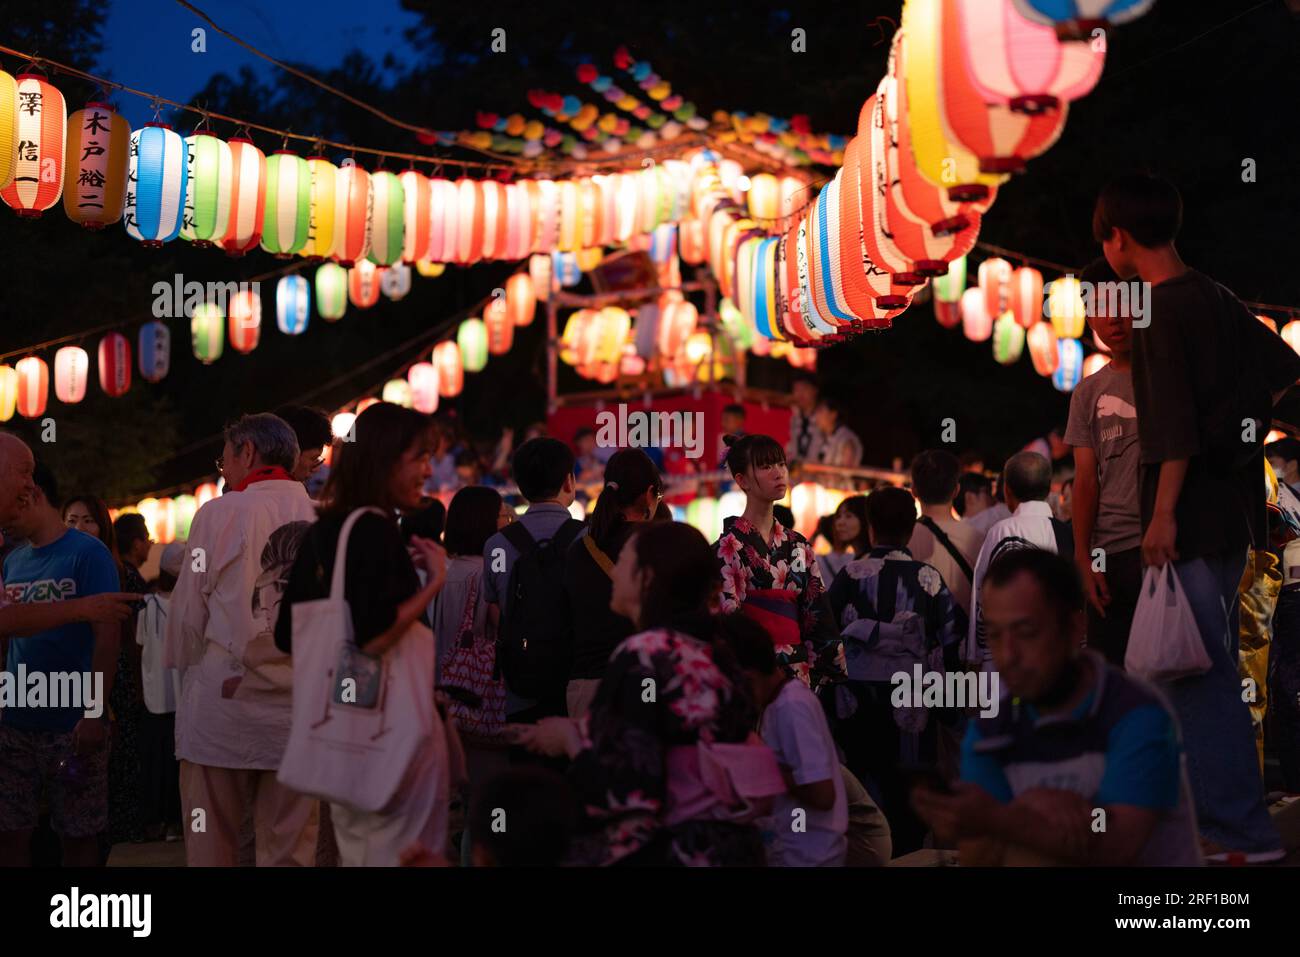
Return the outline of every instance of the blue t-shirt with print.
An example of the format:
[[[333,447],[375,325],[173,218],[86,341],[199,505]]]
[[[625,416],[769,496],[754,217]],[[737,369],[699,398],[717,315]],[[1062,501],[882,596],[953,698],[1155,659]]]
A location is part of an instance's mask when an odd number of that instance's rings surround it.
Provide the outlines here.
[[[118,570],[108,549],[97,538],[71,528],[53,542],[38,549],[27,543],[6,557],[3,569],[5,596],[9,603],[55,602],[119,590]],[[90,623],[72,623],[28,636],[10,637],[4,666],[16,683],[19,665],[25,666],[29,686],[32,673],[74,672],[91,673],[95,638]],[[0,713],[3,725],[24,730],[69,732],[85,714],[85,708],[59,708],[5,707]],[[47,695],[53,692],[53,684],[47,685]],[[107,710],[107,701],[99,702]]]

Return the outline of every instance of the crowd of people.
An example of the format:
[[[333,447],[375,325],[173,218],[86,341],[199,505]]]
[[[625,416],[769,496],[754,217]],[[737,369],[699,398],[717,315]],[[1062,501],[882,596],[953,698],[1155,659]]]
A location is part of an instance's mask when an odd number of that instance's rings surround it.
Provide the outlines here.
[[[1100,310],[1088,320],[1111,360],[1073,393],[1068,422],[987,473],[978,458],[935,447],[914,456],[906,481],[849,496],[805,539],[786,508],[792,463],[857,466],[863,446],[809,377],[795,381],[789,442],[744,430],[744,406],[727,406],[721,465],[745,500],[714,542],[670,514],[662,459],[641,448],[600,449],[589,430],[568,443],[533,428],[516,447],[510,432],[485,456],[446,422],[382,401],[363,410],[348,441],[335,443],[323,413],[299,407],[243,416],[228,426],[220,459],[225,491],[196,512],[186,542],[161,547],[156,580],[143,580],[153,543],[140,515],[109,516],[95,495],[66,495],[21,439],[0,433],[0,524],[8,539],[0,620],[6,675],[102,675],[102,709],[0,701],[0,864],[102,864],[119,841],[182,840],[189,865],[667,865],[877,866],[925,849],[954,849],[962,863],[1161,865],[1274,862],[1286,853],[1268,810],[1261,763],[1266,735],[1290,791],[1300,791],[1300,567],[1300,441],[1264,442],[1270,407],[1300,376],[1300,358],[1221,286],[1181,262],[1175,247],[1182,202],[1167,182],[1134,175],[1110,183],[1097,202],[1093,230],[1105,253],[1084,279],[1151,283],[1150,324]],[[1158,683],[1126,669],[1131,644],[1180,638],[1199,646],[1208,666]],[[1155,583],[1173,574],[1189,609],[1183,636],[1145,634],[1132,623]],[[374,774],[315,775],[313,791],[292,786],[346,754]],[[582,521],[570,509],[581,485],[601,487]]]

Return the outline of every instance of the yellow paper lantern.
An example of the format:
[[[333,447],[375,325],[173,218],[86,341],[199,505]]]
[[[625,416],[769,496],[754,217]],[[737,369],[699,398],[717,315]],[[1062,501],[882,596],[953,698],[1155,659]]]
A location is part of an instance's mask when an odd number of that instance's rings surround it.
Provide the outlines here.
[[[1082,335],[1086,324],[1086,314],[1080,281],[1071,275],[1054,280],[1048,287],[1048,306],[1051,322],[1058,338],[1068,338],[1077,339]]]

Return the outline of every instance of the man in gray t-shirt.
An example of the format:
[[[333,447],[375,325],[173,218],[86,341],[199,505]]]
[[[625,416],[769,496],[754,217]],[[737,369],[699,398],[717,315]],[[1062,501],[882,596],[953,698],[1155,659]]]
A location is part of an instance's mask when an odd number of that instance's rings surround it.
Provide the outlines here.
[[[1088,600],[1088,643],[1121,668],[1142,577],[1141,546],[1142,534],[1138,485],[1140,454],[1138,425],[1130,363],[1131,321],[1124,317],[1090,316],[1088,320],[1097,337],[1111,352],[1111,362],[1081,381],[1073,393],[1064,441],[1074,447],[1075,471],[1072,514],[1076,561]],[[1100,274],[1090,281],[1106,281],[1110,278]],[[1085,278],[1099,266],[1085,268]]]

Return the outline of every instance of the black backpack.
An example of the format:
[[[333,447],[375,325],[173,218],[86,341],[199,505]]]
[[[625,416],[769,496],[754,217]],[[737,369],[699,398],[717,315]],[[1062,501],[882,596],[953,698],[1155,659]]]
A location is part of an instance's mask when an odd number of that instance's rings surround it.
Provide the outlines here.
[[[520,521],[507,526],[502,532],[518,553],[510,571],[498,639],[498,664],[510,690],[521,697],[537,698],[562,691],[569,677],[572,640],[572,625],[563,578],[567,549],[584,527],[582,522],[568,518],[549,539],[537,542]]]

